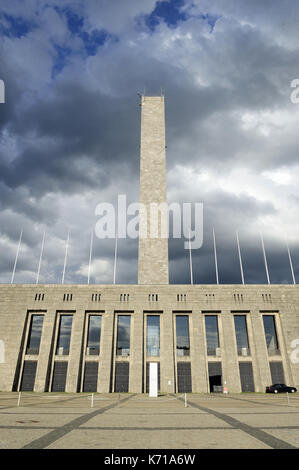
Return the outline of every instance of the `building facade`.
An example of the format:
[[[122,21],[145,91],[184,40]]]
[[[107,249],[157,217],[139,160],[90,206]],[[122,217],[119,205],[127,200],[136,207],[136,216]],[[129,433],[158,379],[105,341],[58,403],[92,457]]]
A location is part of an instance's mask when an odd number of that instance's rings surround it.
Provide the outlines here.
[[[196,392],[205,393],[222,391],[224,387],[230,392],[265,392],[265,387],[273,383],[284,383],[299,387],[299,312],[299,290],[297,285],[168,285],[168,239],[162,236],[154,238],[147,236],[150,229],[141,213],[140,225],[143,231],[139,238],[138,285],[21,285],[0,285],[0,390],[5,391],[128,392],[147,393],[149,385],[149,362],[158,362],[159,391],[164,393]],[[165,133],[164,97],[143,97],[141,102],[140,200],[146,209],[153,203],[166,203]]]

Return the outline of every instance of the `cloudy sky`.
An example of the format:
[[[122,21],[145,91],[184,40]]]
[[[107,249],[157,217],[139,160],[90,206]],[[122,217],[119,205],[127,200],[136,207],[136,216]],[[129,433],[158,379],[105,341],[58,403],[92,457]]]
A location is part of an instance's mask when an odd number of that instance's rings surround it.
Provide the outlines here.
[[[137,91],[154,94],[164,93],[166,102],[167,169],[168,202],[204,202],[204,240],[201,248],[193,251],[194,283],[216,283],[212,233],[215,227],[220,283],[241,283],[235,230],[239,232],[245,279],[249,283],[266,283],[266,277],[260,236],[263,232],[271,283],[291,283],[292,279],[285,239],[288,239],[296,275],[299,280],[299,105],[291,101],[291,82],[299,77],[299,3],[292,0],[0,0],[0,77],[5,83],[5,104],[0,104],[0,283],[10,283],[21,228],[23,235],[14,282],[35,284],[43,233],[46,232],[40,279],[42,283],[61,283],[66,239],[69,230],[70,238],[65,283],[87,283],[90,235],[98,218],[95,214],[96,205],[102,202],[116,203],[118,194],[126,194],[128,203],[139,200],[139,158],[140,112]],[[111,283],[113,278],[114,240],[101,240],[94,238],[91,283]],[[117,283],[137,283],[137,240],[119,240]],[[169,240],[170,283],[190,283],[188,250],[184,250],[183,240]]]

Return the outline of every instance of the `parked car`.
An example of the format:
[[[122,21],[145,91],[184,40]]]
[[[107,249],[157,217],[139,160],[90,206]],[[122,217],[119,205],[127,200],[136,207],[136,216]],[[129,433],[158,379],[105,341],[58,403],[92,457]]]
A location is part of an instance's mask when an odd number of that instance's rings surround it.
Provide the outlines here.
[[[294,387],[290,387],[284,384],[274,384],[270,386],[267,386],[266,389],[266,393],[284,393],[288,392],[292,393],[297,392],[297,389]]]

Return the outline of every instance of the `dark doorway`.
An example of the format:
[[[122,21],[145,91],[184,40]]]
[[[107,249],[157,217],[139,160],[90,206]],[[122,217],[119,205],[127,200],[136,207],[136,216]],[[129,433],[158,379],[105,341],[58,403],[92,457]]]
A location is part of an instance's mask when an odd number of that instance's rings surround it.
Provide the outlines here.
[[[221,362],[209,362],[208,364],[209,382],[209,386],[210,392],[222,392],[222,369]]]

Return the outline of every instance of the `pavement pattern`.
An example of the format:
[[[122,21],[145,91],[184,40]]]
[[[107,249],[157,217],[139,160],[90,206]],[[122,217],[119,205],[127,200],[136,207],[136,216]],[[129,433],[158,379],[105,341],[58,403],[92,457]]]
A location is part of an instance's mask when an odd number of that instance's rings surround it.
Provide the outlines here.
[[[156,398],[151,398],[147,395],[127,394],[106,394],[38,393],[22,392],[21,394],[0,392],[0,449],[295,449],[299,448],[299,395],[241,394],[182,394],[160,395]]]

